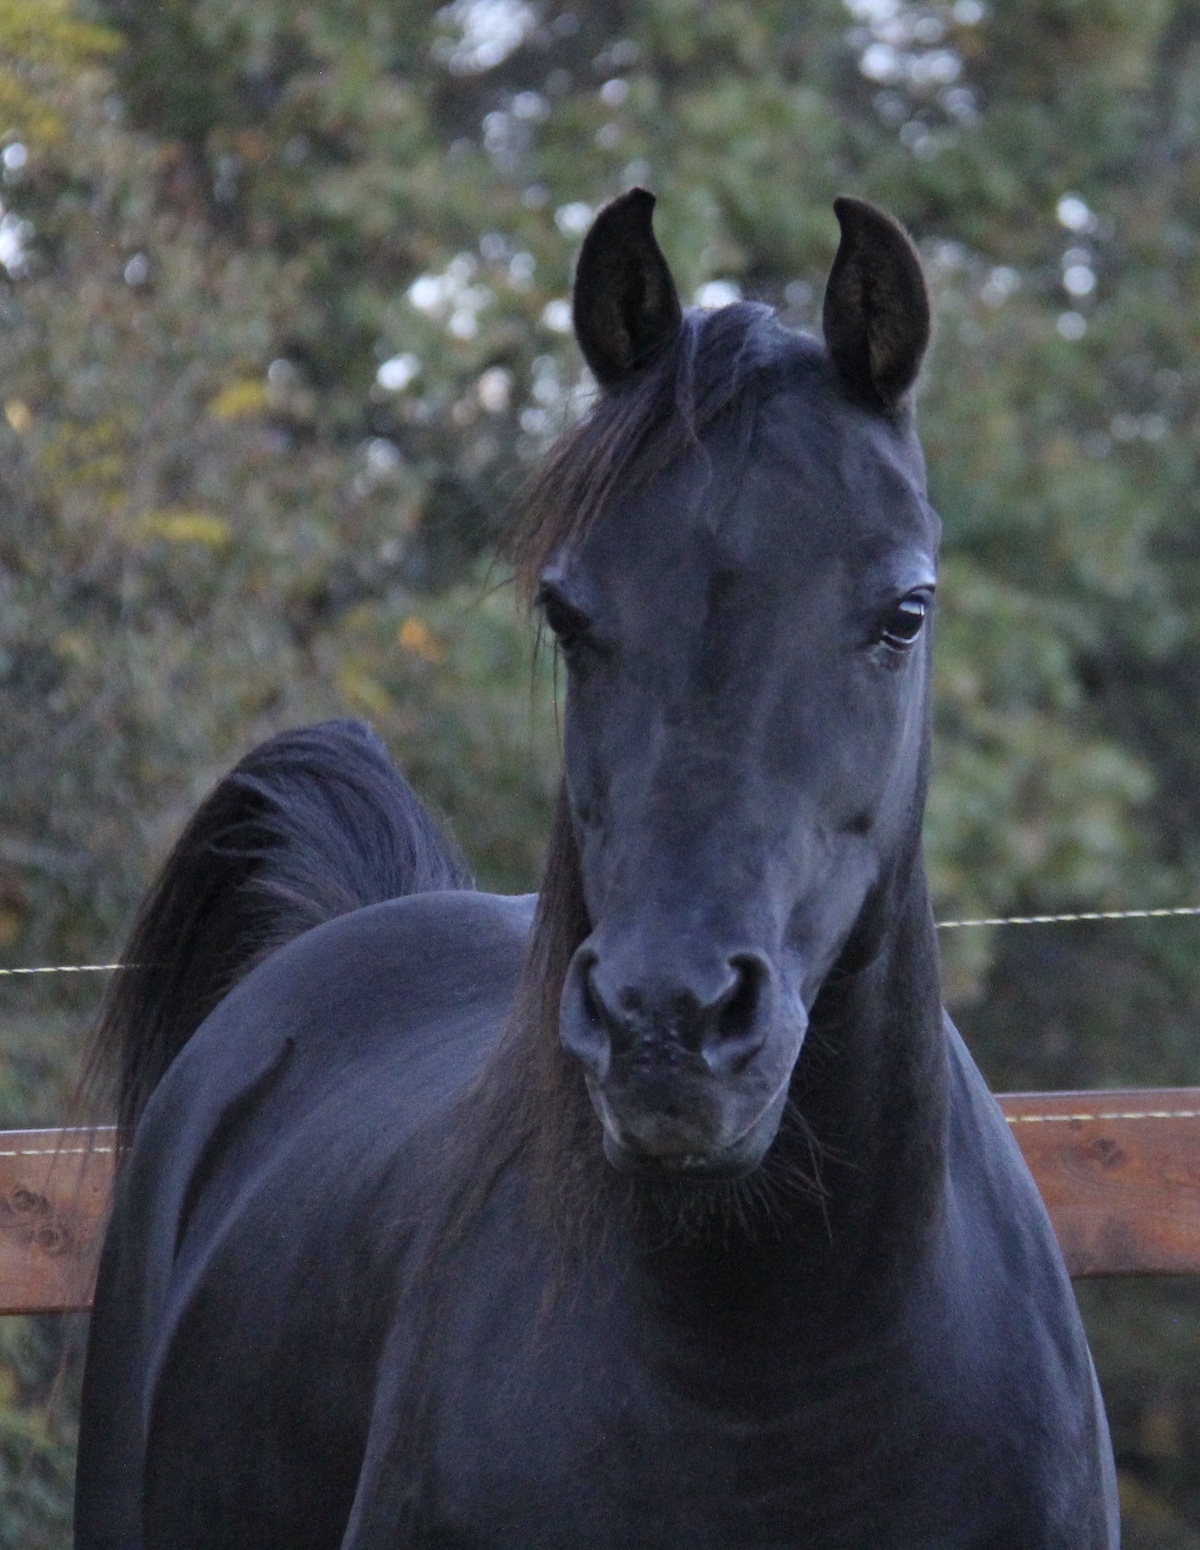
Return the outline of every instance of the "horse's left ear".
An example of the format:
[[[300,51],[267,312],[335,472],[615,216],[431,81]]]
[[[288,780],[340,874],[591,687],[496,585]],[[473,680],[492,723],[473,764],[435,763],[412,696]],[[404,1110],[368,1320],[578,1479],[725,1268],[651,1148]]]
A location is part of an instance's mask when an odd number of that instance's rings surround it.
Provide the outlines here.
[[[841,229],[841,242],[826,285],[822,323],[828,350],[851,396],[888,409],[895,407],[915,381],[930,335],[930,306],[919,259],[911,240],[895,221],[865,201],[841,196],[833,204]]]
[[[577,264],[573,300],[573,319],[576,336],[585,360],[602,387],[612,388],[678,331],[683,313],[671,272],[652,232],[652,214],[656,201],[653,194],[636,187],[602,208],[587,234]]]

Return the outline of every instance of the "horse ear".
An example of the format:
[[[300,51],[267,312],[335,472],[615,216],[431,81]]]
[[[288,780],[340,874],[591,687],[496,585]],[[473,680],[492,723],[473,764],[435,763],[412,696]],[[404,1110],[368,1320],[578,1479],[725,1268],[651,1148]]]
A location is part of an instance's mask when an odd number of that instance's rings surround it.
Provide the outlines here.
[[[823,327],[827,348],[849,393],[858,398],[890,410],[898,404],[917,376],[930,334],[930,308],[920,261],[910,238],[894,220],[863,200],[840,196],[833,205],[841,228],[841,242],[827,281],[823,311]]]
[[[573,319],[576,336],[585,360],[601,386],[610,389],[678,331],[683,313],[671,272],[653,234],[652,223],[655,195],[635,187],[600,210],[584,241],[576,269],[573,303]]]

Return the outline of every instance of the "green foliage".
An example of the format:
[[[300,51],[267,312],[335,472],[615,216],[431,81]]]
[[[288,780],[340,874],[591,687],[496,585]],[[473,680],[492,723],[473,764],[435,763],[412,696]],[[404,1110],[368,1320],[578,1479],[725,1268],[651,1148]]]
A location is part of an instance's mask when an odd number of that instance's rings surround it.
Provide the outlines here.
[[[0,121],[17,133],[26,133],[43,146],[59,143],[66,128],[52,98],[48,100],[48,88],[60,87],[64,81],[119,49],[119,37],[108,29],[89,24],[73,16],[69,0],[0,0]]]
[[[570,269],[589,212],[640,181],[661,194],[658,228],[688,298],[761,297],[815,327],[834,244],[833,195],[862,193],[905,218],[923,246],[939,331],[920,399],[932,492],[946,527],[937,644],[935,776],[926,842],[939,913],[946,916],[1188,902],[1200,897],[1200,10],[1194,0],[459,1],[436,13],[403,0],[0,0],[0,962],[111,958],[146,880],[203,789],[247,747],[280,727],[331,714],[368,716],[494,888],[535,887],[557,762],[550,663],[532,677],[528,629],[486,558],[530,463],[591,389],[566,329]],[[997,1085],[1199,1080],[1200,957],[1187,924],[944,937],[948,990]],[[1145,1399],[1149,1361],[1176,1362],[1194,1305],[1090,1301],[1106,1382],[1111,1374],[1132,1541],[1191,1544],[1200,1525],[1199,1400],[1183,1381]],[[0,1118],[33,1123],[62,1114],[95,985],[0,987]],[[9,1419],[30,1459],[25,1506],[0,1513],[0,1546],[59,1543],[67,1438],[39,1418],[55,1360],[41,1326],[4,1326],[0,1364],[28,1362],[11,1395],[0,1382],[0,1488],[14,1505]]]

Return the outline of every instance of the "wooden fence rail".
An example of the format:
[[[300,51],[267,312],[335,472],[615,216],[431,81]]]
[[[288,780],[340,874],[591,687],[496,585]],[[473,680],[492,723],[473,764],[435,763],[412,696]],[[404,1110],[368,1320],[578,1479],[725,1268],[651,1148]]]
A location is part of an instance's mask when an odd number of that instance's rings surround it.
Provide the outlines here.
[[[999,1100],[1047,1204],[1071,1274],[1078,1277],[1160,1274],[1200,1274],[1200,1088],[1002,1095]],[[109,1130],[0,1131],[0,1314],[59,1311],[87,1307],[111,1189],[114,1138]]]
[[[1042,1193],[1072,1277],[1200,1273],[1200,1088],[1112,1090],[1071,1093],[1001,1095],[998,1099]]]

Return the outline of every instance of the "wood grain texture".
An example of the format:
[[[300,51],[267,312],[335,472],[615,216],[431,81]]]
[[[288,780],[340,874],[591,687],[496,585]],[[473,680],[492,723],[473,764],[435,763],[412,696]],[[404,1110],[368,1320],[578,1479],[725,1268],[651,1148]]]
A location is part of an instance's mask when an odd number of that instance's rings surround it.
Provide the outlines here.
[[[0,1314],[57,1311],[88,1306],[111,1191],[113,1134],[106,1130],[32,1130],[0,1133]]]
[[[1200,1274],[1200,1088],[1000,1095],[999,1101],[1044,1197],[1071,1274],[1076,1277],[1160,1274]],[[109,1203],[113,1162],[113,1132],[101,1129],[0,1132],[0,1314],[57,1311],[87,1307]]]
[[[999,1100],[1045,1200],[1070,1272],[1074,1277],[1200,1273],[1200,1088],[1111,1090],[1074,1093],[1001,1095]]]

